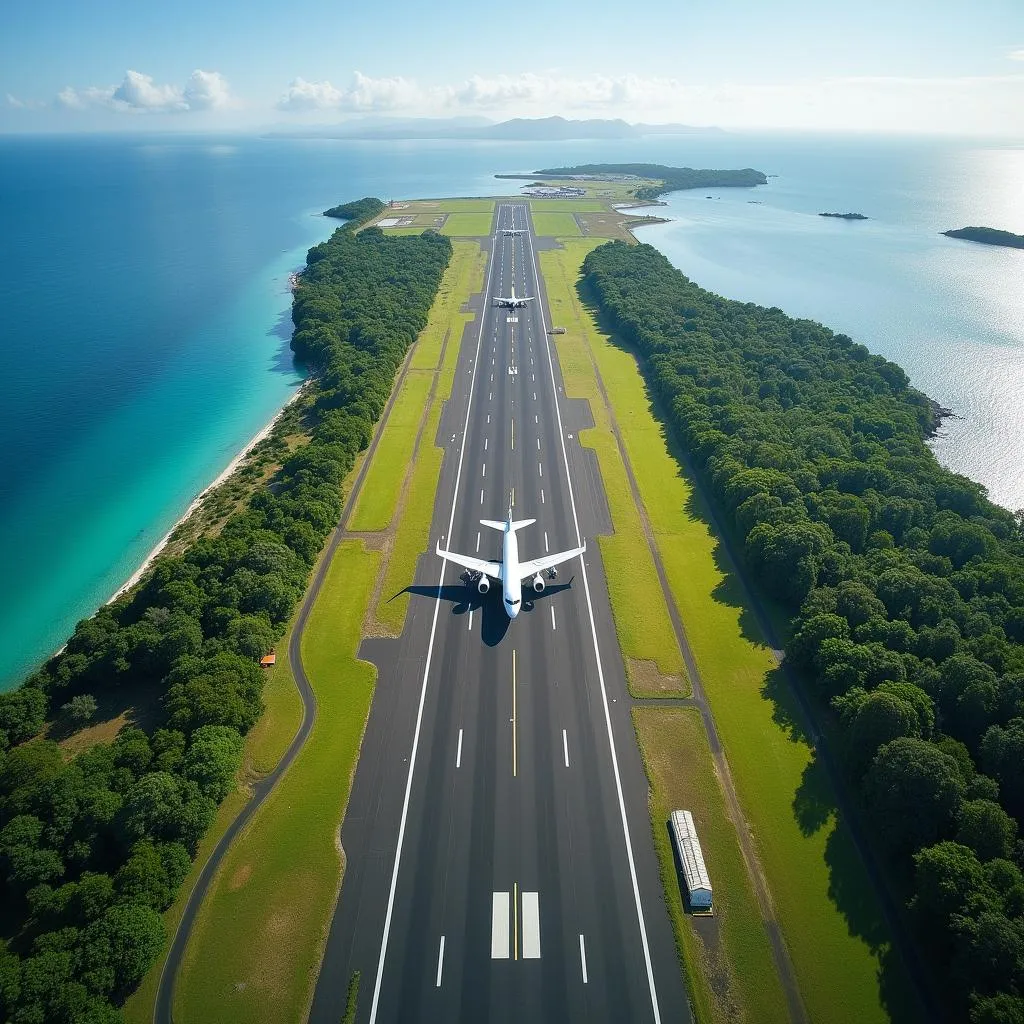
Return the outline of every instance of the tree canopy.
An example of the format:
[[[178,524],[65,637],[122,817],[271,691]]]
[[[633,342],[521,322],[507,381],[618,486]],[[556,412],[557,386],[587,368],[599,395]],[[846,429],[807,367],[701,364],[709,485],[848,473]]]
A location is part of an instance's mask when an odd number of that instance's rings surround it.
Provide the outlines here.
[[[978,1020],[1015,1019],[1024,989],[1024,889],[1019,888],[1017,820],[1024,812],[1024,515],[989,502],[984,486],[940,467],[926,441],[938,422],[938,406],[913,388],[901,368],[819,323],[787,317],[781,310],[724,299],[694,285],[651,246],[612,242],[590,252],[584,264],[585,286],[618,336],[641,356],[649,386],[757,585],[791,615],[787,657],[821,705],[830,702],[839,718],[837,748],[880,846],[903,869],[917,861],[916,901],[931,923],[920,938],[936,959],[939,976],[952,979],[961,1014]],[[953,905],[979,889],[976,865],[1008,865],[1016,875],[1003,889],[984,882],[985,915],[974,921]],[[939,900],[930,850],[942,861],[945,889],[957,896]]]
[[[342,507],[341,482],[368,441],[408,348],[422,328],[451,254],[451,243],[437,234],[388,239],[378,230],[356,231],[362,221],[384,208],[378,200],[364,200],[335,209],[350,221],[312,251],[293,298],[294,350],[313,370],[305,418],[311,440],[289,453],[275,476],[223,524],[216,536],[201,537],[179,555],[161,557],[139,587],[77,626],[65,649],[16,691],[0,696],[0,895],[6,927],[0,949],[0,1020],[110,1023],[120,1018],[114,1007],[137,985],[166,941],[161,914],[173,901],[218,804],[232,787],[242,758],[243,737],[263,712],[260,658],[278,640]],[[123,728],[112,743],[95,744],[67,762],[57,743],[37,737],[49,709],[64,706],[69,717],[85,720],[96,711],[95,695],[128,685],[159,686],[162,712],[152,729]]]

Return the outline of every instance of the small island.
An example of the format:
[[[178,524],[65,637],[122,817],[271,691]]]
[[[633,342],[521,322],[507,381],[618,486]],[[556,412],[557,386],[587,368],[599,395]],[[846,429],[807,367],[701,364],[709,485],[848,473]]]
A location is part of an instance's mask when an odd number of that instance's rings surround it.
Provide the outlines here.
[[[866,220],[870,218],[860,213],[850,212],[845,213],[829,212],[822,212],[817,215],[822,217],[837,218],[847,220]]]
[[[944,231],[942,234],[949,237],[964,239],[990,245],[1024,249],[1024,235],[1012,233],[1008,231],[978,226],[968,226],[963,228]]]

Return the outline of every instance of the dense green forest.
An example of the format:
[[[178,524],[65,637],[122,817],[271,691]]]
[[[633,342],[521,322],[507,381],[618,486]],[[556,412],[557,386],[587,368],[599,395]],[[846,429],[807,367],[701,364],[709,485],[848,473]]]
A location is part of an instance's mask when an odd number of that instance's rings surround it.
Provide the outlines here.
[[[1004,230],[975,226],[968,226],[963,228],[944,231],[943,234],[949,237],[964,239],[991,245],[1019,248],[1024,248],[1024,235],[1016,234]]]
[[[613,242],[591,252],[584,263],[585,284],[618,335],[639,352],[664,414],[689,456],[726,528],[736,535],[750,575],[793,616],[786,656],[819,707],[874,841],[905,891],[920,943],[934,964],[953,1017],[981,1024],[1024,1021],[1024,879],[1017,825],[1024,808],[1024,517],[990,503],[982,486],[940,467],[924,440],[936,425],[935,405],[910,386],[902,368],[812,321],[792,319],[778,309],[723,299],[692,284],[652,247]]]
[[[626,174],[648,179],[659,179],[663,184],[637,188],[634,194],[640,199],[652,199],[669,192],[689,189],[719,187],[751,187],[767,183],[767,177],[761,172],[750,168],[725,170],[700,169],[641,163],[624,163],[620,164],[585,164],[572,167],[550,168],[532,172],[538,176],[560,175],[577,175]]]
[[[138,588],[78,625],[65,650],[16,690],[0,696],[0,1018],[13,1024],[97,1024],[121,1019],[116,1007],[142,978],[166,942],[161,912],[171,904],[218,804],[234,785],[246,733],[262,714],[260,657],[276,643],[306,585],[313,564],[341,512],[341,482],[368,441],[408,348],[422,328],[450,257],[451,242],[438,234],[390,238],[373,228],[356,233],[356,220],[311,250],[293,300],[294,351],[316,375],[306,414],[311,440],[286,458],[278,474],[214,535],[200,539],[179,556],[161,558]],[[117,688],[159,689],[161,713],[152,729],[124,728],[113,742],[94,745],[68,761],[60,745],[39,735],[51,710],[63,705],[86,717],[96,702],[79,700]],[[363,200],[346,208],[361,218],[382,208],[378,200]]]
[[[385,205],[379,198],[367,197],[352,202],[335,206],[324,211],[324,216],[351,221],[361,225],[379,215],[385,209]]]

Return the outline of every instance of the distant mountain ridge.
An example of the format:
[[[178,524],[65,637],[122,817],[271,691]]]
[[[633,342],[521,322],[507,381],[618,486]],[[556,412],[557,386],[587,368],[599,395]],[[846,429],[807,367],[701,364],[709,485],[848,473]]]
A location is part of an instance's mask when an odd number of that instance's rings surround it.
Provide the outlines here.
[[[584,139],[622,139],[637,138],[647,135],[721,133],[721,129],[714,127],[698,127],[681,124],[632,124],[620,119],[595,119],[575,120],[553,116],[542,118],[515,118],[499,122],[467,123],[468,118],[385,118],[360,120],[333,125],[279,130],[267,133],[273,137],[353,139],[364,140],[455,139],[531,141],[560,141]]]

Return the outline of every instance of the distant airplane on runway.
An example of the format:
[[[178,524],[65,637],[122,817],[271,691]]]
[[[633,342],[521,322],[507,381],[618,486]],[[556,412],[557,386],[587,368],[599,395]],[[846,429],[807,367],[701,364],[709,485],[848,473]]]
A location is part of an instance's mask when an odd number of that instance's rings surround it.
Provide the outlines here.
[[[515,236],[524,234],[526,230],[525,228],[506,228],[501,231],[504,236]]]
[[[514,284],[511,289],[511,297],[495,297],[495,306],[513,309],[524,306],[529,302],[533,300],[533,296],[527,296],[517,297],[515,293]]]
[[[548,570],[551,576],[556,575],[553,567],[586,552],[586,544],[574,549],[520,562],[516,531],[534,523],[535,519],[513,521],[512,516],[513,505],[510,499],[506,522],[479,520],[483,525],[503,532],[502,561],[489,561],[444,550],[437,544],[436,552],[438,556],[453,561],[472,572],[479,593],[488,594],[491,578],[502,582],[504,608],[510,619],[514,619],[520,611],[522,599],[522,586],[533,576],[531,586],[537,594],[545,589],[544,572]]]

